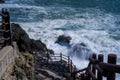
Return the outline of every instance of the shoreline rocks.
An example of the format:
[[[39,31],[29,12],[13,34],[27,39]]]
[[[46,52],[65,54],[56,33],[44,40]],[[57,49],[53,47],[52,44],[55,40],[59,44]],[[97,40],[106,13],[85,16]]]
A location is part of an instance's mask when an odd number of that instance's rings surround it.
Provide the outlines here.
[[[58,76],[68,78],[64,76],[65,74],[70,73],[70,71],[68,67],[64,65],[59,63],[60,62],[55,62],[49,63],[49,67],[45,67],[46,65],[47,58],[52,56],[53,54],[54,56],[54,51],[50,49],[47,49],[46,45],[40,40],[38,40],[30,39],[28,35],[25,31],[25,30],[22,29],[19,24],[12,23],[11,25],[12,31],[13,42],[14,41],[16,41],[18,48],[18,49],[20,52],[18,53],[19,57],[17,58],[15,62],[16,62],[15,67],[15,74],[17,78],[21,78],[22,76],[22,78],[26,78],[30,80],[33,80],[33,76],[35,73],[35,78],[38,77],[40,79],[38,75],[39,75],[39,73],[44,74],[40,72],[42,71],[38,71],[44,67],[45,72],[46,70],[47,75],[52,73],[53,74],[47,77],[50,78],[58,80],[62,80],[59,78],[55,76],[58,75]],[[67,43],[68,44],[70,43],[71,37],[67,36],[60,36],[60,39],[59,37],[58,41],[62,41]],[[20,77],[17,75],[18,74],[20,74]],[[49,69],[49,73],[48,71],[47,69]],[[66,62],[65,64],[67,64]],[[36,73],[37,71],[38,73]],[[20,63],[17,63],[18,62]]]
[[[25,30],[22,29],[19,24],[12,23],[11,25],[13,34],[12,37],[13,35],[13,41],[16,41],[19,49],[21,51],[19,52],[24,52],[28,51],[32,53],[34,51],[47,51],[47,49],[46,45],[39,40],[30,39],[28,35],[25,31]]]
[[[57,40],[56,43],[57,43],[63,46],[71,46],[69,44],[72,38],[70,36],[60,35]]]

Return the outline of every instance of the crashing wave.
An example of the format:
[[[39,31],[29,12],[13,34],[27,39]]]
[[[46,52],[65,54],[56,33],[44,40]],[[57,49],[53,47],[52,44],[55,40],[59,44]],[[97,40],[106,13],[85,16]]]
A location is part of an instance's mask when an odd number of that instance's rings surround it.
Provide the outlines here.
[[[89,47],[88,49],[88,46],[84,43],[79,43],[75,44],[72,48],[71,53],[70,51],[71,54],[70,55],[74,56],[80,59],[89,59],[89,58],[93,52]]]

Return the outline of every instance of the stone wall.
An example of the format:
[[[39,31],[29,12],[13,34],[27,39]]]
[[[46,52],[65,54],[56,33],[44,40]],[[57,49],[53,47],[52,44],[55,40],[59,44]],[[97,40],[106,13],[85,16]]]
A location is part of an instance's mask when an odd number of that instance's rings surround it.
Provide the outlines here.
[[[8,74],[5,74],[6,71],[7,73],[10,72],[11,70],[10,70],[13,66],[14,65],[14,61],[15,61],[14,58],[15,58],[15,53],[16,51],[15,50],[14,47],[11,46],[5,46],[4,48],[0,50],[0,80],[2,79],[4,79],[4,80],[8,80],[8,79],[6,79],[6,76],[5,75],[7,75],[8,76]],[[5,79],[4,79],[5,78]]]

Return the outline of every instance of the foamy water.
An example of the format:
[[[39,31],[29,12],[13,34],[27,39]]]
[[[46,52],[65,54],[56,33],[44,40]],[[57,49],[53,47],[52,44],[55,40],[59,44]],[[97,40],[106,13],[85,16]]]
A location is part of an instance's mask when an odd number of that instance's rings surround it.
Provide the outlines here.
[[[84,57],[88,55],[88,51],[84,50],[79,51],[79,47],[81,50],[81,45],[78,45],[77,49],[79,53],[75,52],[73,52],[74,46],[76,46],[78,44],[83,43],[87,45],[87,49],[91,50],[90,51],[89,54],[93,53],[93,52],[98,54],[101,53],[105,55],[106,57],[109,53],[113,53],[117,55],[118,59],[118,65],[120,62],[120,36],[119,38],[120,32],[120,15],[117,13],[108,12],[103,9],[96,8],[92,7],[73,7],[72,5],[68,4],[61,4],[55,0],[57,2],[52,2],[51,4],[44,3],[44,1],[38,2],[35,0],[7,0],[5,4],[0,4],[0,9],[3,8],[9,8],[9,9],[11,16],[11,21],[16,23],[20,24],[23,29],[29,34],[30,38],[36,39],[40,39],[41,40],[46,44],[49,49],[53,49],[55,53],[62,53],[66,55],[69,55],[72,59],[74,64],[80,69],[87,66],[88,62],[87,60],[83,59]],[[55,43],[59,35],[64,35],[73,37],[70,43],[70,47],[64,46],[58,45],[60,44]],[[116,76],[118,76],[117,80],[119,80],[119,75]],[[68,0],[62,0],[63,2]],[[76,57],[79,55],[80,53],[80,57]]]

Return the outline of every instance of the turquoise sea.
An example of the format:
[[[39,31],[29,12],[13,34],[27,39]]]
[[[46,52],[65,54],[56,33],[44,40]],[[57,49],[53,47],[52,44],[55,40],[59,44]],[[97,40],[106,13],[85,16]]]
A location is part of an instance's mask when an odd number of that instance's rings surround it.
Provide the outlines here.
[[[120,64],[120,0],[5,0],[5,3],[1,4],[0,5],[0,9],[4,8],[8,8],[10,12],[11,18],[11,22],[12,22],[20,24],[23,29],[28,33],[31,38],[35,39],[39,39],[43,41],[47,46],[48,48],[53,49],[56,54],[62,52],[63,54],[71,56],[72,59],[74,63],[78,68],[82,68],[86,66],[88,62],[89,61],[85,60],[91,53],[104,54],[106,57],[109,53],[113,53],[116,54],[118,58],[117,63],[118,64]],[[70,36],[72,39],[70,43],[70,47],[62,45],[55,43],[59,35],[63,35]],[[119,80],[120,79],[120,75],[117,75],[117,80]],[[82,46],[81,43],[83,43],[87,46]],[[105,56],[105,60],[106,62],[106,58]]]

